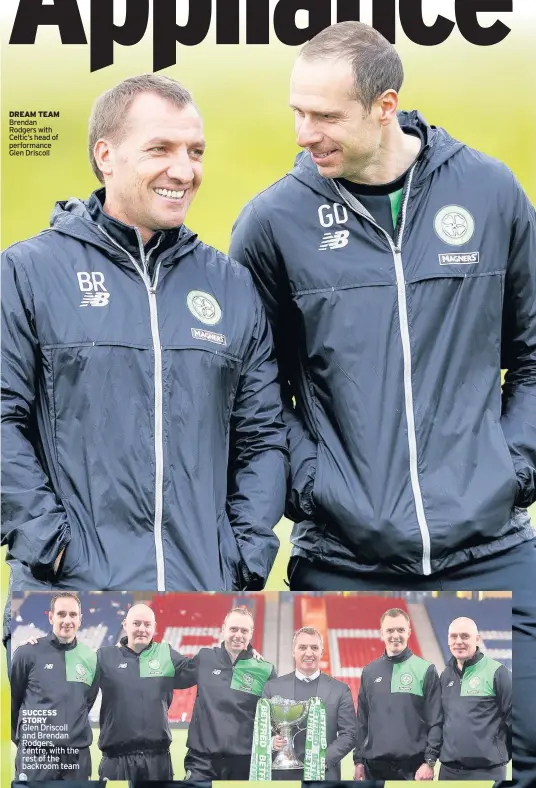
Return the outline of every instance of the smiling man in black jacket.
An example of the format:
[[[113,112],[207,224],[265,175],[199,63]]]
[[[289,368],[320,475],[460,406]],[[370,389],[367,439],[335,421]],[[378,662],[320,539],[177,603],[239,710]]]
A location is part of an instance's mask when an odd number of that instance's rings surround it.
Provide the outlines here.
[[[174,689],[192,685],[188,659],[173,649],[166,643],[153,641],[156,625],[153,609],[143,604],[135,604],[128,612],[123,624],[126,635],[121,639],[119,647],[103,647],[97,653],[97,680],[102,691],[99,744],[103,757],[99,767],[99,778],[111,780],[173,780],[173,775],[170,748],[172,738],[168,718],[168,711],[172,701]]]
[[[15,768],[18,780],[89,780],[91,773],[90,747],[92,736],[88,715],[97,695],[98,687],[95,680],[96,666],[96,653],[78,641],[76,636],[82,620],[80,601],[74,593],[61,592],[50,599],[49,621],[53,629],[47,637],[37,639],[34,645],[21,645],[14,651],[11,672],[11,710],[12,740],[18,745]]]
[[[385,611],[380,620],[381,637],[385,645],[385,653],[363,669],[357,707],[357,745],[354,753],[355,779],[432,780],[441,742],[442,718],[440,683],[436,668],[433,664],[412,653],[407,644],[411,633],[409,617],[405,611],[395,608]]]
[[[439,780],[465,780],[506,779],[506,766],[512,755],[512,676],[506,666],[484,654],[480,649],[481,640],[476,623],[471,618],[459,617],[449,625],[448,642],[452,657],[441,676],[442,703],[444,712],[443,741],[440,756],[441,766]]]
[[[125,80],[97,99],[90,123],[90,156],[94,172],[104,186],[84,202],[74,199],[56,204],[50,229],[10,247],[3,255],[2,284],[2,532],[12,573],[12,589],[43,589],[47,584],[70,589],[234,590],[263,588],[277,551],[278,541],[273,529],[283,514],[287,464],[287,448],[270,328],[248,270],[199,240],[183,223],[201,182],[204,141],[202,120],[189,92],[168,76],[146,75]]]
[[[285,418],[289,431],[292,472],[286,511],[294,522],[289,579],[293,590],[367,589],[522,588],[532,599],[536,544],[527,508],[536,498],[536,216],[528,199],[508,167],[452,138],[444,129],[431,127],[417,111],[397,112],[404,70],[397,51],[379,32],[362,23],[349,21],[330,26],[306,43],[292,71],[290,95],[300,153],[293,170],[257,196],[243,210],[234,227],[230,255],[251,269],[271,321],[281,376]],[[501,403],[501,367],[506,371]]]
[[[252,747],[253,729],[257,702],[268,679],[276,677],[276,671],[271,663],[254,659],[251,646],[254,624],[251,614],[244,608],[235,608],[227,615],[222,630],[223,642],[219,648],[202,648],[188,666],[188,675],[192,677],[192,684],[197,683],[197,695],[188,732],[187,744],[188,750],[184,763],[187,780],[248,780]]]

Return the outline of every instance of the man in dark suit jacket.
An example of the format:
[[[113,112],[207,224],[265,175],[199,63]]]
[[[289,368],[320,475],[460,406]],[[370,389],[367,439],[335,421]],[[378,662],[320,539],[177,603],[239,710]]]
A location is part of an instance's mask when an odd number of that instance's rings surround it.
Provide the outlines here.
[[[293,656],[295,663],[295,671],[277,678],[268,680],[264,686],[263,697],[270,698],[278,695],[284,698],[296,700],[307,700],[312,697],[320,697],[325,704],[327,729],[326,780],[340,780],[340,762],[345,755],[352,751],[356,743],[356,712],[349,685],[320,672],[320,662],[323,652],[323,640],[319,632],[311,627],[303,627],[295,633],[293,641]],[[303,763],[305,751],[305,723],[296,735],[293,729],[295,753]],[[271,779],[302,779],[303,770],[273,770]],[[285,747],[286,739],[278,735],[272,738],[272,750],[280,750]]]

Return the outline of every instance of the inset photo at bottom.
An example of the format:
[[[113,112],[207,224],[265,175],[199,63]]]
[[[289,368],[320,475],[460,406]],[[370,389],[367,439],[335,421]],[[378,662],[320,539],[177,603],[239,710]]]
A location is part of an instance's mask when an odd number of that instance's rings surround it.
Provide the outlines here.
[[[221,781],[279,782],[371,782],[448,780],[452,785],[470,780],[497,781],[511,776],[512,605],[510,592],[336,592],[160,593],[144,592],[29,592],[13,596],[11,685],[13,758],[18,782],[102,780],[166,785],[183,781],[189,786]]]

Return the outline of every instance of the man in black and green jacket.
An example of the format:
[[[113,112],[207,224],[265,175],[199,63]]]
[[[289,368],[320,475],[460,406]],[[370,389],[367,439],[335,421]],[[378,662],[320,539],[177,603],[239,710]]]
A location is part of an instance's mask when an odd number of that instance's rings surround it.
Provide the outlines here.
[[[253,736],[253,728],[257,703],[267,680],[277,675],[271,663],[254,659],[251,644],[253,629],[253,618],[245,608],[234,608],[226,617],[223,627],[223,641],[220,648],[202,648],[190,664],[188,670],[195,670],[195,680],[191,683],[197,683],[197,695],[189,728],[187,742],[188,750],[184,763],[187,780],[248,780]]]
[[[443,741],[440,757],[441,765],[439,780],[449,780],[506,779],[506,765],[511,757],[511,733],[512,679],[510,671],[502,664],[486,656],[479,648],[481,641],[476,623],[471,619],[463,617],[454,620],[449,627],[448,640],[450,649],[453,655],[441,676],[441,689],[444,714]]]
[[[91,649],[77,641],[76,635],[82,620],[80,601],[75,594],[63,592],[51,597],[49,619],[53,630],[45,637],[37,639],[34,645],[22,645],[14,651],[11,672],[11,705],[12,739],[18,746],[15,765],[17,779],[24,781],[63,780],[88,780],[91,775],[90,745],[93,736],[87,715],[95,700],[98,689],[95,679],[96,655]]]
[[[129,610],[123,624],[126,634],[118,646],[100,648],[97,654],[97,680],[102,691],[99,745],[103,755],[99,770],[99,778],[111,780],[173,780],[173,772],[169,748],[172,740],[168,719],[168,711],[173,699],[173,689],[195,685],[189,678],[188,659],[170,647],[168,643],[152,641],[156,627],[154,612],[146,604],[136,604]]]
[[[400,609],[389,609],[381,617],[381,637],[386,647],[383,655],[363,668],[357,708],[357,744],[354,755],[356,780],[375,779],[431,780],[441,744],[442,713],[439,677],[433,664],[413,654],[407,645],[410,634],[410,621],[406,612]]]

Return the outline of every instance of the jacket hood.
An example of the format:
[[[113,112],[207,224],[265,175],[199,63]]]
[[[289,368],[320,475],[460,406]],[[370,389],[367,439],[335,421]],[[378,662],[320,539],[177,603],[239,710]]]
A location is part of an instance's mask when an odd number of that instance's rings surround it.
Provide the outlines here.
[[[103,209],[105,193],[104,187],[92,193],[88,200],[73,198],[56,203],[51,216],[51,228],[63,234],[98,247],[113,259],[125,259],[117,245],[138,259],[140,254],[140,238],[136,228],[125,224],[105,213]],[[200,241],[195,233],[183,225],[173,229],[156,231],[144,248],[145,252],[158,245],[160,255],[165,252],[166,258],[175,260],[192,250]]]
[[[444,129],[429,125],[423,116],[416,110],[398,112],[398,118],[401,129],[407,133],[417,134],[422,139],[424,143],[418,158],[413,181],[415,185],[429,177],[438,167],[465,147],[465,144],[454,139]],[[331,199],[340,197],[333,179],[320,176],[317,167],[313,162],[308,151],[302,151],[296,156],[294,168],[289,174],[321,194]]]

